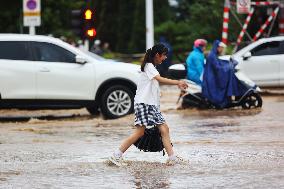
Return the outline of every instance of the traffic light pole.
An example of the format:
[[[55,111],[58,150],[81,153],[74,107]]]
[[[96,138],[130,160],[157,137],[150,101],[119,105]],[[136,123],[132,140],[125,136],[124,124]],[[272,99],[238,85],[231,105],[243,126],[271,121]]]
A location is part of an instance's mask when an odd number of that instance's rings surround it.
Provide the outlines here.
[[[90,51],[89,50],[90,43],[88,39],[84,40],[84,48],[86,51]]]
[[[154,45],[154,30],[153,13],[153,0],[146,0],[146,50],[150,48]]]

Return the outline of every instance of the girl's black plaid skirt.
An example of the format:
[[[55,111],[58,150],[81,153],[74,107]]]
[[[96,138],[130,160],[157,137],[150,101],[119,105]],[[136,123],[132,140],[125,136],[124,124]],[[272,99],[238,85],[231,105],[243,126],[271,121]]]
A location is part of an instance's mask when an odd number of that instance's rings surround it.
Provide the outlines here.
[[[166,122],[158,107],[154,105],[150,105],[142,103],[137,103],[134,105],[135,119],[135,126],[145,126],[146,128],[150,128],[154,126],[160,125]]]
[[[157,126],[162,124],[166,122],[160,111],[158,107],[154,105],[149,105],[142,103],[137,103],[134,105],[135,117],[135,126],[145,126],[146,128],[143,136],[137,140],[134,144],[137,148],[143,151],[148,152],[156,152],[163,151],[163,155],[165,154],[163,148],[164,150],[161,134]]]

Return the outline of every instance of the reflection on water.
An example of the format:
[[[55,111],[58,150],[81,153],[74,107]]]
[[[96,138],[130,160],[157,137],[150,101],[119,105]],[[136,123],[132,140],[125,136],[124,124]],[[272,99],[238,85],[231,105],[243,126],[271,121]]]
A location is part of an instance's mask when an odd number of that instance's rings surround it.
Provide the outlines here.
[[[0,127],[0,188],[249,188],[284,188],[284,140],[283,136],[284,130],[284,102],[277,97],[265,97],[263,109],[245,110],[236,109],[219,111],[215,110],[174,110],[174,104],[175,98],[164,95],[165,105],[161,107],[170,128],[172,140],[176,153],[189,160],[189,164],[185,165],[167,166],[165,162],[167,157],[162,156],[162,153],[147,153],[141,152],[134,147],[130,148],[125,155],[127,166],[123,167],[110,166],[105,161],[119,145],[121,141],[133,131],[133,114],[116,120],[104,120],[99,117],[90,117],[85,110],[68,110],[56,111],[57,119],[37,119],[41,116],[52,115],[50,111],[7,111],[1,110],[1,116],[20,116],[33,117],[27,122],[1,122]]]
[[[67,119],[74,120],[78,119],[80,120],[91,119],[94,117],[90,115],[78,115],[72,114],[70,115],[59,115],[61,116],[53,115],[48,115],[32,116],[0,116],[0,122],[24,122],[36,120],[49,120],[47,121],[54,120],[69,120]]]
[[[138,161],[128,161],[130,160],[124,162],[128,165],[119,168],[120,170],[122,169],[126,170],[129,174],[133,176],[132,181],[135,184],[135,188],[167,188],[170,184],[170,180],[169,182],[170,175],[174,172],[173,167],[169,166],[168,166],[164,163],[158,162]],[[106,164],[109,166],[114,166],[111,164]]]

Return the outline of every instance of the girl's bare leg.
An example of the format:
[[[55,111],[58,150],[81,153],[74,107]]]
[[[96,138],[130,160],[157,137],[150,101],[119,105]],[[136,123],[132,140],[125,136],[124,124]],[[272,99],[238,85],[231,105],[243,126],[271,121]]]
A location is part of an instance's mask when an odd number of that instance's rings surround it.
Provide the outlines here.
[[[138,139],[144,135],[145,127],[143,126],[138,126],[140,127],[136,127],[136,128],[133,134],[132,134],[122,142],[121,146],[119,148],[120,151],[124,153],[131,145],[135,143]]]
[[[172,144],[171,146],[171,142],[169,132],[169,128],[166,123],[163,124],[158,126],[159,129],[162,137],[162,141],[168,155],[168,156],[172,156],[174,154]]]

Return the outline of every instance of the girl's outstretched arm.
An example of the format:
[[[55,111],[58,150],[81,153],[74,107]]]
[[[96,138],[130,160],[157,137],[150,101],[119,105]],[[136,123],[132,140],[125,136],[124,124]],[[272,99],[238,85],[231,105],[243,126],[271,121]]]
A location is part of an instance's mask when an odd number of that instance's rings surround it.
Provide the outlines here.
[[[164,84],[173,85],[179,85],[177,86],[181,89],[186,89],[188,86],[186,82],[181,80],[175,80],[166,78],[159,75],[155,76],[154,79],[155,79],[159,82]]]

